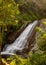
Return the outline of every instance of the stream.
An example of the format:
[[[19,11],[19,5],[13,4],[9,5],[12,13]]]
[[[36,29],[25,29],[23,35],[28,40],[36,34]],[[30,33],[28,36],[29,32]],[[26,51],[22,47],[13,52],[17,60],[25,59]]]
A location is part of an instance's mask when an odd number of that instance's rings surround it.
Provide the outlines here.
[[[18,51],[22,51],[25,47],[25,45],[26,45],[28,40],[31,35],[33,30],[34,30],[34,28],[38,23],[38,21],[34,21],[33,23],[30,23],[20,35],[12,44],[6,45],[4,47],[3,52],[2,50],[1,55],[16,55],[14,54]]]

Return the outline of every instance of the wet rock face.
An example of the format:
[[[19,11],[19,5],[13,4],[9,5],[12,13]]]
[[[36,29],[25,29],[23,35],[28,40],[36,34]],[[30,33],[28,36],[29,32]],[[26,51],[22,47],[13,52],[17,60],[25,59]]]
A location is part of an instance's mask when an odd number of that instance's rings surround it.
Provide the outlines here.
[[[19,30],[15,30],[8,35],[6,41],[7,44],[13,43],[15,40],[23,31],[27,26],[29,23],[28,22],[23,25],[22,26]]]

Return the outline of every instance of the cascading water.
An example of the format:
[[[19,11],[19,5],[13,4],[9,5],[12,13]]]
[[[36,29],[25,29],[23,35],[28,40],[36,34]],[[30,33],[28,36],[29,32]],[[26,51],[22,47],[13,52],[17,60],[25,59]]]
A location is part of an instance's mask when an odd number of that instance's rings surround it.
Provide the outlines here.
[[[38,21],[34,21],[34,22],[28,25],[18,38],[11,44],[6,47],[5,45],[6,48],[2,50],[4,51],[1,52],[2,55],[8,54],[6,55],[10,54],[8,55],[13,55],[17,52],[15,51],[22,51],[27,43],[27,41],[33,30],[36,25],[37,25]]]

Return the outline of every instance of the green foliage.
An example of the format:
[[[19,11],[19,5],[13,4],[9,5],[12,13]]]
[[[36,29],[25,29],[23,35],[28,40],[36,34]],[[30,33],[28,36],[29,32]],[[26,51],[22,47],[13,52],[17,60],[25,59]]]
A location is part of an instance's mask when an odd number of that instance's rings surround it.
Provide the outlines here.
[[[1,4],[0,5],[0,21],[7,23],[10,22],[8,21],[14,22],[15,17],[16,19],[15,15],[19,14],[18,6],[19,5],[15,3],[14,0],[9,0],[11,1],[5,0],[3,0]]]
[[[20,13],[18,8],[19,4],[17,4],[13,1],[15,0],[9,0],[11,1],[7,0],[2,0],[0,4],[0,24],[1,26],[1,23],[3,28],[4,24],[6,29],[4,31],[6,30],[7,31],[7,26],[9,26],[9,30],[12,25],[13,29],[15,26],[17,29],[17,25],[19,27],[17,23],[16,25],[16,20],[18,20],[17,17],[16,16]],[[20,21],[18,21],[18,22],[19,22]]]
[[[39,47],[40,50],[45,51],[46,51],[46,34],[44,34],[41,36],[40,36],[39,40],[40,39],[38,43]]]
[[[14,57],[7,58],[7,61],[10,61],[11,59],[10,65],[27,65],[27,59],[25,59],[19,56],[15,55]]]
[[[41,54],[35,53],[31,55],[31,53],[29,57],[29,62],[30,64],[28,65],[46,65],[46,55],[45,54]]]
[[[40,33],[44,31],[39,27],[36,27],[36,30]]]
[[[19,8],[19,4],[16,4],[14,0],[0,0],[0,32],[2,33],[2,37],[3,41],[2,39],[3,43],[4,43],[6,39],[6,35],[10,32],[14,31],[12,30],[17,30],[21,27],[23,23],[22,24],[18,23],[20,22],[16,16],[18,16],[20,12],[18,6]],[[16,22],[17,21],[19,22]]]
[[[40,50],[45,51],[46,51],[46,29],[45,31],[46,27],[45,24],[46,22],[43,22],[43,26],[42,24],[43,28],[38,27],[36,28],[39,34],[37,41],[38,39],[38,45]]]
[[[26,59],[16,55],[13,57],[7,58],[7,62],[11,61],[10,64],[11,65],[46,65],[46,54],[41,53],[43,54],[39,53],[41,54],[37,53],[32,54],[34,53],[29,53],[29,57]]]

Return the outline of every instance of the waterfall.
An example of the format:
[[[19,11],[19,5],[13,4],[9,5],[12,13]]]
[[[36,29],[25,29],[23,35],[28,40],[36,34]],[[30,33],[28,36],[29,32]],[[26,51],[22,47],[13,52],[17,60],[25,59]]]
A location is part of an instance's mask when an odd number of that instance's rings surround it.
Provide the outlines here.
[[[13,55],[18,51],[22,51],[27,43],[27,41],[33,30],[36,25],[37,25],[38,21],[34,21],[34,22],[28,25],[18,38],[11,44],[6,47],[5,45],[6,48],[2,50],[4,51],[1,52],[2,56],[4,54],[5,55],[6,54]]]

